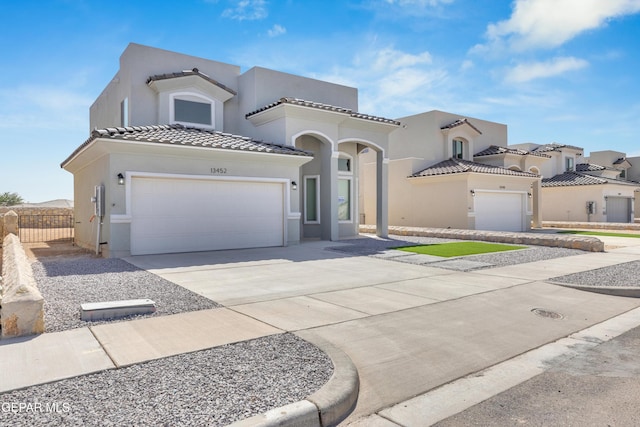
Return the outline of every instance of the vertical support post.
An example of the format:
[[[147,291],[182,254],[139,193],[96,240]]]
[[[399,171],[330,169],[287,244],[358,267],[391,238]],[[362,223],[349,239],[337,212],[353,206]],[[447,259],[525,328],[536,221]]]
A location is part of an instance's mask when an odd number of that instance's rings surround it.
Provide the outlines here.
[[[385,238],[388,237],[388,158],[384,158],[384,152],[378,150],[377,154],[376,171],[376,232],[377,236]]]
[[[542,228],[542,206],[541,183],[541,179],[537,179],[533,184],[532,189],[532,195],[533,225],[534,228]]]
[[[339,231],[338,208],[338,163],[339,153],[336,151],[332,151],[330,161],[330,195],[331,193],[330,202],[330,209],[331,214],[330,219],[331,224],[330,237],[331,242],[339,240]]]

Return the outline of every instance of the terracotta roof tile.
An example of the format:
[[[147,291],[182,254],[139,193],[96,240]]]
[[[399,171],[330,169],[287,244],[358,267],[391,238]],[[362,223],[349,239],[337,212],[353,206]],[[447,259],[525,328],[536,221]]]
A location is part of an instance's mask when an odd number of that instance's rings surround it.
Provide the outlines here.
[[[401,122],[391,119],[359,113],[347,108],[330,105],[317,102],[302,100],[302,99],[287,97],[283,97],[276,101],[256,110],[246,114],[245,119],[251,116],[275,107],[282,104],[286,104],[297,105],[312,108],[347,114],[355,118],[378,122],[399,126]]]
[[[527,155],[532,155],[537,157],[541,157],[550,158],[548,155],[541,153],[518,149],[501,146],[492,145],[488,148],[474,155],[474,157],[479,157],[484,156],[504,154]]]
[[[467,118],[463,118],[455,121],[448,125],[441,127],[441,130],[445,130],[450,129],[466,124],[468,125],[481,135],[483,133],[482,132],[472,124],[469,122]]]
[[[449,159],[438,163],[412,175],[411,177],[418,177],[442,175],[462,173],[470,172],[477,173],[481,173],[499,175],[504,175],[530,177],[537,177],[537,175],[527,172],[516,171],[501,167],[458,159]]]
[[[207,75],[201,72],[196,68],[191,69],[193,70],[185,70],[178,72],[163,74],[151,76],[146,81],[147,85],[154,81],[163,80],[182,77],[189,76],[198,76],[209,82],[234,95],[237,95],[237,92],[232,89],[213,79]]]
[[[256,152],[270,154],[276,154],[300,156],[314,156],[310,152],[283,145],[254,140],[250,138],[217,131],[186,127],[179,124],[169,125],[137,126],[100,129],[92,131],[91,136],[66,159],[60,166],[64,165],[87,146],[96,139],[101,138],[114,140],[143,142],[164,144],[178,146],[189,146],[200,147],[204,149],[217,149]]]

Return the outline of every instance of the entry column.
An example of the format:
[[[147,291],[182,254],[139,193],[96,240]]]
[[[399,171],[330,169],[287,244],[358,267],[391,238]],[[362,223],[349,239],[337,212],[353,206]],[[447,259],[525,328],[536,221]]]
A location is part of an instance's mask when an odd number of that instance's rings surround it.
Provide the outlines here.
[[[384,157],[384,151],[377,151],[376,174],[376,232],[377,236],[386,238],[388,235],[388,165],[389,159]]]

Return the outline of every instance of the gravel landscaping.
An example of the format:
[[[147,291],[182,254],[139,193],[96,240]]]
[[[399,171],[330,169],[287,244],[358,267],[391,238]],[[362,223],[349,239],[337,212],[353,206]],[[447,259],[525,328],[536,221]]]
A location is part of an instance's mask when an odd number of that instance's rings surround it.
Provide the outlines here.
[[[400,262],[410,262],[448,269],[461,270],[466,271],[512,265],[583,254],[582,250],[539,246],[529,246],[525,249],[451,258],[440,258],[440,260],[420,261],[420,258],[408,258],[404,261],[402,257],[393,257],[388,259]],[[327,248],[331,250],[357,255],[377,256],[384,251],[395,247],[422,244],[437,244],[461,241],[457,240],[425,237],[404,236],[400,238],[390,238],[386,239],[364,238],[341,240],[348,245]],[[454,260],[461,260],[472,261],[464,264],[450,262]],[[410,257],[412,253],[407,253],[406,257]]]
[[[115,321],[129,320],[133,317],[144,317],[165,315],[221,307],[217,303],[146,271],[140,269],[120,259],[107,259],[85,256],[69,259],[53,259],[34,262],[32,267],[39,289],[45,300],[45,324],[46,332],[53,332]],[[122,319],[94,321],[89,322],[80,320],[80,306],[83,303],[137,299],[149,298],[156,303],[156,312],[150,315],[134,316]]]
[[[600,268],[553,278],[548,281],[586,286],[629,287],[640,287],[640,278],[638,273],[640,272],[640,260]]]
[[[134,425],[191,426],[195,425],[222,426],[303,399],[322,387],[329,379],[333,371],[331,360],[319,349],[294,335],[286,333],[219,347],[209,350],[175,356],[145,363],[0,394],[0,425],[25,426],[45,426],[56,425],[75,426],[98,425],[109,426]],[[11,404],[36,404],[42,407],[57,405],[58,411],[35,410],[11,411]]]

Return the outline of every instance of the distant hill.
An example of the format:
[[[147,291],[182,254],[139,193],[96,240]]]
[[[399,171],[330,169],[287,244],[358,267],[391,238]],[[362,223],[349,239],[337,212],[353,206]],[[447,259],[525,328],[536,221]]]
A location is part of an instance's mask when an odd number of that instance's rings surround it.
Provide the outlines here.
[[[55,200],[38,203],[25,203],[12,206],[10,207],[23,208],[74,208],[74,201],[66,199],[57,199]]]

